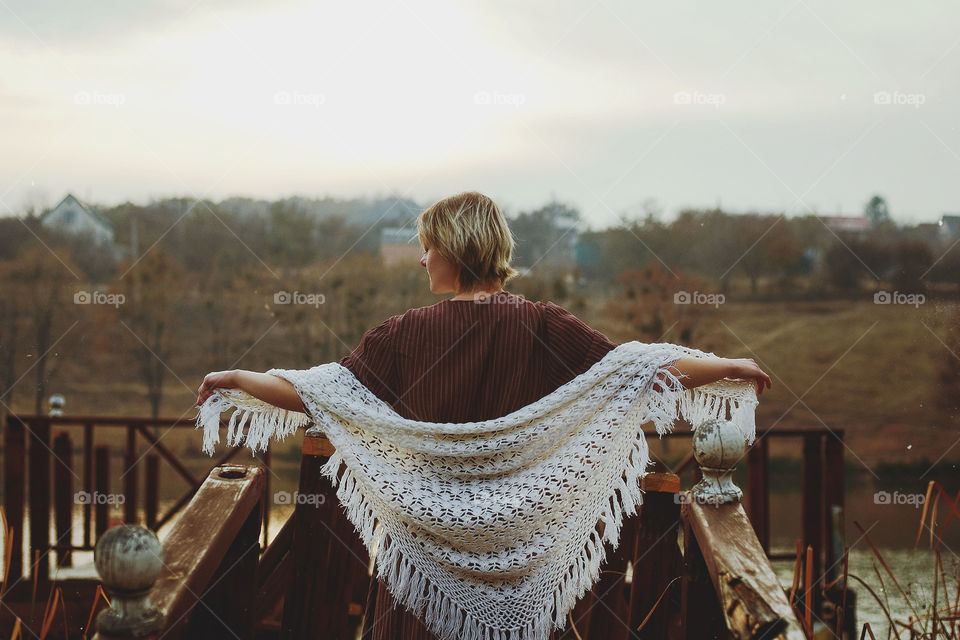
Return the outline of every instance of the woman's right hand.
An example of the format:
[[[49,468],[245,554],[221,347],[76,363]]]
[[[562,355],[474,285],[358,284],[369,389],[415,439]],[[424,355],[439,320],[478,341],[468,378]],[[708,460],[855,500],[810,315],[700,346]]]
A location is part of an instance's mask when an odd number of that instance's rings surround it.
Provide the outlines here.
[[[237,382],[238,378],[236,369],[228,371],[212,372],[206,375],[198,390],[198,396],[197,407],[202,406],[205,401],[210,397],[217,388],[237,388]]]
[[[729,366],[729,371],[725,377],[732,378],[750,380],[754,381],[757,387],[757,396],[761,395],[765,385],[768,388],[772,387],[772,382],[770,376],[761,370],[754,360],[749,358],[743,359],[727,359]]]

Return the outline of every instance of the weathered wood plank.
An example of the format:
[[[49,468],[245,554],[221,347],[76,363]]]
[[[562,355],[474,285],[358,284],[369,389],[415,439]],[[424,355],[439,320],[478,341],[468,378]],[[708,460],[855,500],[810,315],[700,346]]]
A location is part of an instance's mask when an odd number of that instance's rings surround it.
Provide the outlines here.
[[[804,640],[804,635],[780,584],[770,565],[741,504],[737,502],[718,505],[698,504],[688,497],[683,500],[683,516],[702,551],[702,555],[722,607],[728,629],[742,638]]]
[[[166,616],[169,637],[174,638],[183,632],[192,612],[205,592],[221,569],[225,558],[237,556],[236,565],[244,570],[245,589],[252,595],[254,590],[252,565],[246,558],[255,558],[258,550],[259,510],[264,484],[264,470],[256,466],[224,465],[213,470],[178,519],[164,542],[164,570],[151,593],[151,599]],[[235,617],[242,620],[251,603],[237,602]],[[243,582],[237,577],[221,573],[216,577],[220,581]],[[232,637],[225,628],[223,637]]]

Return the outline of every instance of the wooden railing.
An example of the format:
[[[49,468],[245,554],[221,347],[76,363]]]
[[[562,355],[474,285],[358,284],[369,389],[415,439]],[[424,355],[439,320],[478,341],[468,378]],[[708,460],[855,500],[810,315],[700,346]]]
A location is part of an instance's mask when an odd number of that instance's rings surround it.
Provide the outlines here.
[[[170,521],[196,493],[202,482],[162,440],[168,429],[193,429],[195,425],[187,420],[85,416],[43,416],[7,414],[3,445],[4,509],[11,529],[13,550],[7,581],[12,585],[25,575],[20,550],[23,546],[26,498],[29,493],[29,541],[30,577],[45,585],[50,575],[50,551],[55,551],[58,567],[72,564],[72,551],[92,551],[98,538],[108,529],[110,508],[122,501],[124,523],[144,523],[148,529],[155,530]],[[186,482],[187,488],[164,513],[159,513],[162,460],[167,473],[173,472]],[[80,544],[73,543],[73,515],[77,505],[82,510],[83,526]],[[240,451],[240,447],[231,447],[211,468],[226,463]],[[268,541],[269,501],[264,500],[263,541]],[[120,472],[111,472],[111,460],[118,451],[124,452]],[[55,537],[51,540],[50,511],[54,516]],[[75,465],[74,453],[79,450],[82,462]],[[261,455],[265,465],[269,465],[269,452]],[[121,489],[115,492],[113,485],[118,479]],[[269,494],[269,480],[267,476],[265,492]],[[144,498],[138,500],[142,485]]]
[[[747,489],[744,504],[701,505],[680,489],[680,473],[692,473],[695,483],[702,475],[692,452],[674,467],[643,477],[644,502],[637,517],[625,519],[618,550],[609,552],[598,583],[571,610],[568,628],[555,639],[712,637],[736,630],[742,637],[797,638],[796,619],[769,566],[769,443],[775,436],[803,439],[804,543],[829,560],[837,551],[831,547],[843,509],[842,432],[785,430],[759,434],[756,443],[746,451]],[[320,470],[334,450],[319,430],[310,429],[303,440],[299,493],[310,498],[296,501],[293,514],[255,563],[246,558],[242,578],[228,583],[240,590],[227,599],[247,607],[239,618],[233,609],[229,620],[243,619],[246,630],[272,631],[281,638],[353,637],[357,631],[367,634],[383,612],[366,549],[339,504],[334,488]],[[198,613],[182,615],[184,623],[173,620],[185,610],[217,610],[220,596],[203,597],[214,576],[228,552],[237,562],[235,544],[247,545],[253,519],[259,532],[269,501],[268,477],[255,467],[229,466],[250,480],[240,499],[232,479],[219,467],[177,502],[186,506],[165,546],[167,566],[178,567],[149,592],[171,634],[186,634],[170,625],[201,624],[188,621]],[[57,496],[72,494],[72,447],[62,434],[48,448],[52,426],[83,427],[83,486],[90,492],[106,487],[108,450],[94,445],[94,426],[126,427],[125,467],[136,468],[136,439],[142,436],[155,452],[145,457],[147,504],[156,502],[156,470],[162,457],[176,470],[184,465],[147,430],[155,422],[124,419],[23,417],[9,416],[5,437],[5,503],[12,527],[22,526],[25,470],[31,487],[31,513],[50,514],[51,492],[40,480],[54,471],[53,506],[63,508]],[[65,548],[39,535],[41,517],[31,518],[31,548],[36,551]],[[69,548],[89,548],[92,539],[90,523],[99,519],[96,506],[86,504],[84,544]],[[135,496],[138,481],[124,479],[124,490]],[[62,515],[55,515],[58,533],[70,521]],[[675,432],[664,437],[690,438],[689,432]],[[165,517],[143,518],[155,526],[169,517]],[[815,586],[823,579],[819,568],[812,573]],[[207,558],[188,567],[187,556]],[[47,575],[39,564],[35,570],[40,578]],[[182,582],[176,595],[169,591]],[[677,543],[682,531],[683,548]]]

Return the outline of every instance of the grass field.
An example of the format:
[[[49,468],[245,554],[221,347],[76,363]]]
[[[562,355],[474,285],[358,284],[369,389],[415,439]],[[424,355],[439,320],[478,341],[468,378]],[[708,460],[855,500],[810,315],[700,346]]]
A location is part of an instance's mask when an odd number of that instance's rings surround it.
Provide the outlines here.
[[[924,460],[960,461],[960,427],[934,408],[938,371],[947,358],[955,358],[944,344],[947,322],[960,311],[958,303],[929,300],[918,308],[904,305],[876,305],[866,293],[862,301],[773,302],[728,302],[696,326],[694,346],[727,357],[753,357],[772,377],[775,385],[761,396],[757,416],[758,428],[825,427],[846,430],[847,460],[874,467],[878,462],[918,464]],[[145,415],[149,413],[143,386],[131,380],[111,380],[111,372],[86,371],[82,378],[65,370],[51,390],[66,395],[69,413],[112,415]],[[162,416],[194,416],[195,391],[205,371],[178,371],[168,376]],[[618,342],[630,339],[604,320],[602,304],[590,305],[577,315]],[[164,440],[179,452],[199,451],[199,433],[178,430]],[[30,413],[29,382],[26,378],[13,408]],[[790,445],[772,455],[797,455],[800,448]],[[677,337],[667,334],[663,341],[675,341]]]

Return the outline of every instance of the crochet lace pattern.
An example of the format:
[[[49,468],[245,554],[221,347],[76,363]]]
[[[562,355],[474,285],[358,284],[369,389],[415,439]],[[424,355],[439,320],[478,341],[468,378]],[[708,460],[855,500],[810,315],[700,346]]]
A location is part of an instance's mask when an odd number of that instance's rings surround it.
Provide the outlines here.
[[[617,346],[588,370],[546,396],[501,418],[469,423],[430,423],[403,418],[336,362],[302,370],[271,369],[267,372],[291,382],[302,399],[307,414],[276,408],[239,390],[218,389],[201,407],[196,426],[203,429],[203,451],[212,454],[219,440],[220,412],[232,408],[226,439],[229,445],[247,444],[253,451],[266,449],[271,438],[282,439],[313,422],[336,448],[322,472],[337,488],[337,496],[395,599],[416,614],[433,633],[443,640],[547,640],[551,627],[561,629],[576,601],[598,580],[606,554],[604,541],[617,548],[624,516],[634,515],[643,500],[640,480],[652,463],[642,428],[651,421],[662,438],[681,416],[695,427],[709,418],[731,419],[751,444],[755,440],[756,387],[752,381],[726,379],[686,390],[670,370],[657,371],[683,357],[717,357],[711,353],[674,344],[629,342]],[[602,537],[597,530],[598,521],[604,522]],[[346,466],[337,483],[341,462]]]

